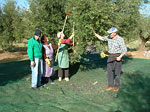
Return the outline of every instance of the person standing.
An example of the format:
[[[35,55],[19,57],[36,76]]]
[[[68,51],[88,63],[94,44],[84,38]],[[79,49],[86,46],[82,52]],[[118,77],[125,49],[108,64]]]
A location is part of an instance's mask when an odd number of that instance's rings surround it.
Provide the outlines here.
[[[122,57],[126,54],[127,50],[126,46],[124,42],[124,39],[118,35],[118,31],[117,28],[113,27],[111,28],[107,31],[109,35],[103,37],[95,33],[95,36],[99,39],[103,41],[108,41],[108,52],[109,54],[107,62],[107,67],[108,83],[108,88],[106,90],[108,91],[113,90],[117,92],[118,90],[119,92],[120,82],[120,77],[122,65]],[[114,79],[114,72],[116,76]]]
[[[56,45],[52,45],[54,44],[49,43],[48,37],[45,35],[43,35],[41,39],[41,41],[43,45],[43,55],[44,63],[43,61],[44,65],[43,68],[42,83],[43,85],[49,82],[52,84],[54,84],[52,80],[49,78],[54,74],[53,65],[54,61],[53,56],[54,50],[55,50],[59,47]]]
[[[58,55],[58,66],[59,64],[58,77],[59,77],[58,81],[62,81],[63,74],[63,70],[65,74],[65,81],[69,82],[67,81],[69,81],[69,61],[68,46],[70,45],[74,45],[70,42],[74,35],[74,32],[68,39],[64,39],[65,36],[63,32],[59,32],[58,34],[57,32],[57,37],[60,38],[60,44],[58,50],[59,48]]]
[[[43,60],[42,56],[43,58],[42,53],[42,44],[39,39],[41,35],[41,31],[38,29],[36,29],[35,32],[34,36],[32,37],[28,40],[28,44],[27,53],[31,62],[30,65],[31,65],[32,75],[32,82],[31,80],[32,84],[31,85],[32,89],[37,89],[39,88],[41,84],[40,84],[42,73],[43,75]]]

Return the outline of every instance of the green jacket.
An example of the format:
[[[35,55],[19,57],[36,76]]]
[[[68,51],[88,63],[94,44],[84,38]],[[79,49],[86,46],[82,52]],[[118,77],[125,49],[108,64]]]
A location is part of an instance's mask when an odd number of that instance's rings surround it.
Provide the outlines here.
[[[34,58],[42,58],[42,43],[37,41],[38,40],[33,39],[35,38],[33,36],[32,38],[28,40],[28,47],[27,52],[30,60],[33,61],[34,61]]]

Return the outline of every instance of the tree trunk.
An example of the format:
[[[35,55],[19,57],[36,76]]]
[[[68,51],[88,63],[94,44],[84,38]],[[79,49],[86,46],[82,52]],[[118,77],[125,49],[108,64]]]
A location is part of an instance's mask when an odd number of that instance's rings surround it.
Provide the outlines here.
[[[143,37],[141,38],[140,36],[141,42],[139,49],[140,50],[145,50],[145,46],[146,42],[144,38]]]
[[[141,30],[139,36],[140,34],[141,43],[139,49],[140,50],[145,50],[146,48],[145,46],[146,42],[150,39],[148,38],[145,39],[142,35],[142,31]]]

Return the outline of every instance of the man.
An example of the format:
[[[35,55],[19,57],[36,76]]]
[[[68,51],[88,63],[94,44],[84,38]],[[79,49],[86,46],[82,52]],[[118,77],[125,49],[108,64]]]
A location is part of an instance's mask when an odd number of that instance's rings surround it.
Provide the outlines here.
[[[30,65],[31,65],[32,75],[32,89],[38,89],[40,86],[41,77],[43,73],[43,66],[42,51],[42,44],[39,39],[41,35],[41,32],[38,28],[35,32],[34,36],[33,37],[29,39],[28,43],[28,47],[27,51],[29,58],[31,62]]]
[[[113,90],[117,92],[118,91],[119,91],[120,82],[120,78],[122,63],[122,57],[126,54],[127,50],[126,46],[124,42],[124,39],[118,35],[118,31],[117,28],[113,27],[111,28],[107,31],[109,34],[110,35],[106,36],[103,37],[95,33],[95,36],[99,39],[103,41],[108,41],[108,52],[109,54],[107,62],[107,66],[108,82],[108,88],[106,90],[108,91]],[[116,76],[114,79],[114,71]]]

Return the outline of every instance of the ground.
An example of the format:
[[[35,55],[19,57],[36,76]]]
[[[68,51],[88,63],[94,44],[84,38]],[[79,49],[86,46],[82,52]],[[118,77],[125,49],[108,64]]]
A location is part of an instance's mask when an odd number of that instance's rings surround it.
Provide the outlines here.
[[[149,71],[150,60],[144,59],[135,58],[131,58],[125,57],[125,61],[122,68],[121,83],[121,87],[119,92],[110,91],[108,92],[104,90],[107,88],[107,83],[106,60],[108,58],[101,59],[98,54],[88,54],[83,57],[90,59],[89,63],[82,60],[80,65],[70,66],[70,72],[71,76],[70,78],[70,82],[66,82],[63,80],[62,82],[58,82],[57,69],[58,69],[57,65],[54,65],[55,72],[56,74],[53,80],[55,84],[53,86],[49,83],[45,86],[40,88],[40,90],[31,90],[31,70],[29,64],[30,62],[25,52],[15,53],[2,53],[0,56],[1,59],[0,68],[0,112],[34,112],[32,111],[41,112],[86,112],[149,112],[150,108],[150,94],[149,96],[150,91],[149,86],[150,88],[150,82],[149,84],[150,78]],[[136,52],[132,52],[133,54],[138,53]],[[139,55],[142,52],[138,52]]]
[[[140,51],[129,51],[127,54],[128,57],[135,58],[139,58],[146,59],[150,59],[150,58],[144,57],[144,52],[146,51],[142,50],[138,50]]]

